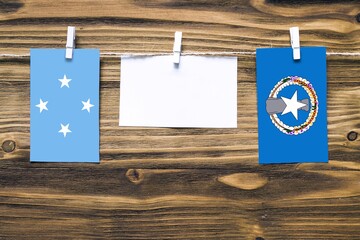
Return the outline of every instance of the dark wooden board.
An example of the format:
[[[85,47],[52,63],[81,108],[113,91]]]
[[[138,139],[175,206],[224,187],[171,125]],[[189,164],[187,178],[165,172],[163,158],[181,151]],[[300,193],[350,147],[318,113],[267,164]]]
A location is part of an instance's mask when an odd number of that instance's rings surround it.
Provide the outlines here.
[[[238,129],[215,129],[127,128],[118,126],[120,74],[120,58],[105,56],[101,59],[100,153],[101,164],[71,164],[29,163],[30,144],[29,139],[29,57],[0,57],[0,239],[257,239],[360,239],[360,142],[357,134],[360,130],[360,81],[359,76],[360,56],[328,55],[328,114],[329,164],[308,164],[258,165],[255,55],[238,55]],[[252,51],[260,47],[289,47],[289,27],[300,26],[302,46],[326,46],[328,53],[343,52],[360,52],[360,1],[276,1],[254,0],[248,1],[196,0],[102,1],[80,0],[51,1],[41,0],[0,0],[0,54],[28,55],[30,48],[64,48],[66,40],[66,27],[71,24],[77,27],[77,48],[98,48],[103,52],[172,52],[174,30],[183,31],[183,51],[211,52]]]

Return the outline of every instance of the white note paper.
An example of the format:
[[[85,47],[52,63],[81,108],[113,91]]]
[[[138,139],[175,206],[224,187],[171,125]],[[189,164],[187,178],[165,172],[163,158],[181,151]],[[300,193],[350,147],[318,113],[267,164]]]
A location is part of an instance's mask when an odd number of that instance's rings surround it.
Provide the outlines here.
[[[237,128],[237,57],[181,56],[180,64],[174,64],[171,56],[131,57],[121,57],[120,113],[119,120],[119,126],[171,127],[176,127],[183,128],[187,127],[196,128]]]

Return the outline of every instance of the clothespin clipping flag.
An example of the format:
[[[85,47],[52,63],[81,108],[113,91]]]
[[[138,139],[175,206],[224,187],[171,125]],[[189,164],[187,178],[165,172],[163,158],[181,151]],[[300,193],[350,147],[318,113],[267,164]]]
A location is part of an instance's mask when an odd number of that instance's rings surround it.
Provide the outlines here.
[[[31,137],[30,142],[31,146],[30,159],[31,162],[99,162],[99,50],[79,49],[74,49],[72,53],[72,59],[65,58],[66,49],[31,49],[31,99],[30,103],[31,115],[30,125]]]
[[[301,47],[301,59],[299,54],[293,54],[296,49],[290,48],[279,48],[257,49],[256,54],[257,88],[258,115],[259,159],[259,164],[281,163],[328,162],[327,120],[326,115],[327,102],[326,101],[326,48],[322,47]]]

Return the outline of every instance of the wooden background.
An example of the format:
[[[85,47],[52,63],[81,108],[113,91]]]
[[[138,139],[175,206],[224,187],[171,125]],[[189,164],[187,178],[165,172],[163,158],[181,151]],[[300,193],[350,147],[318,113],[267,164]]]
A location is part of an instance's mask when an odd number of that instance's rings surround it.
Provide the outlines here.
[[[119,57],[102,57],[101,62],[101,164],[71,164],[29,163],[29,57],[0,57],[0,239],[251,239],[255,240],[282,239],[360,239],[360,142],[357,134],[360,130],[360,85],[359,72],[360,56],[328,56],[328,96],[329,164],[310,164],[258,165],[255,56],[247,55],[238,57],[238,129],[173,129],[119,128],[118,123],[120,61]],[[28,54],[30,48],[65,48],[67,25],[77,26],[77,48],[98,48],[103,52],[172,52],[174,30],[183,31],[183,51],[253,51],[261,47],[289,47],[289,27],[300,26],[302,46],[325,45],[329,52],[360,52],[360,1],[350,1],[210,0],[104,0],[5,0],[0,2],[0,54]]]

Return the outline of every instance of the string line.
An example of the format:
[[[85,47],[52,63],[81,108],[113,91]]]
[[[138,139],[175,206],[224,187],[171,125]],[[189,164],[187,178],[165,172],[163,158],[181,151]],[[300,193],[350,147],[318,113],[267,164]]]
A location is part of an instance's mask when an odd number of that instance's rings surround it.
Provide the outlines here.
[[[201,56],[229,56],[250,55],[256,55],[256,51],[244,51],[222,52],[192,52],[188,51],[186,52],[181,52],[181,55],[186,56],[186,55]],[[174,53],[170,52],[146,52],[142,53],[120,52],[103,52],[99,54],[101,55],[100,56],[108,57],[135,56],[164,56],[171,55]],[[326,55],[331,56],[360,56],[360,52],[327,52]],[[30,53],[26,54],[0,54],[1,59],[2,58],[21,58],[30,57]]]

